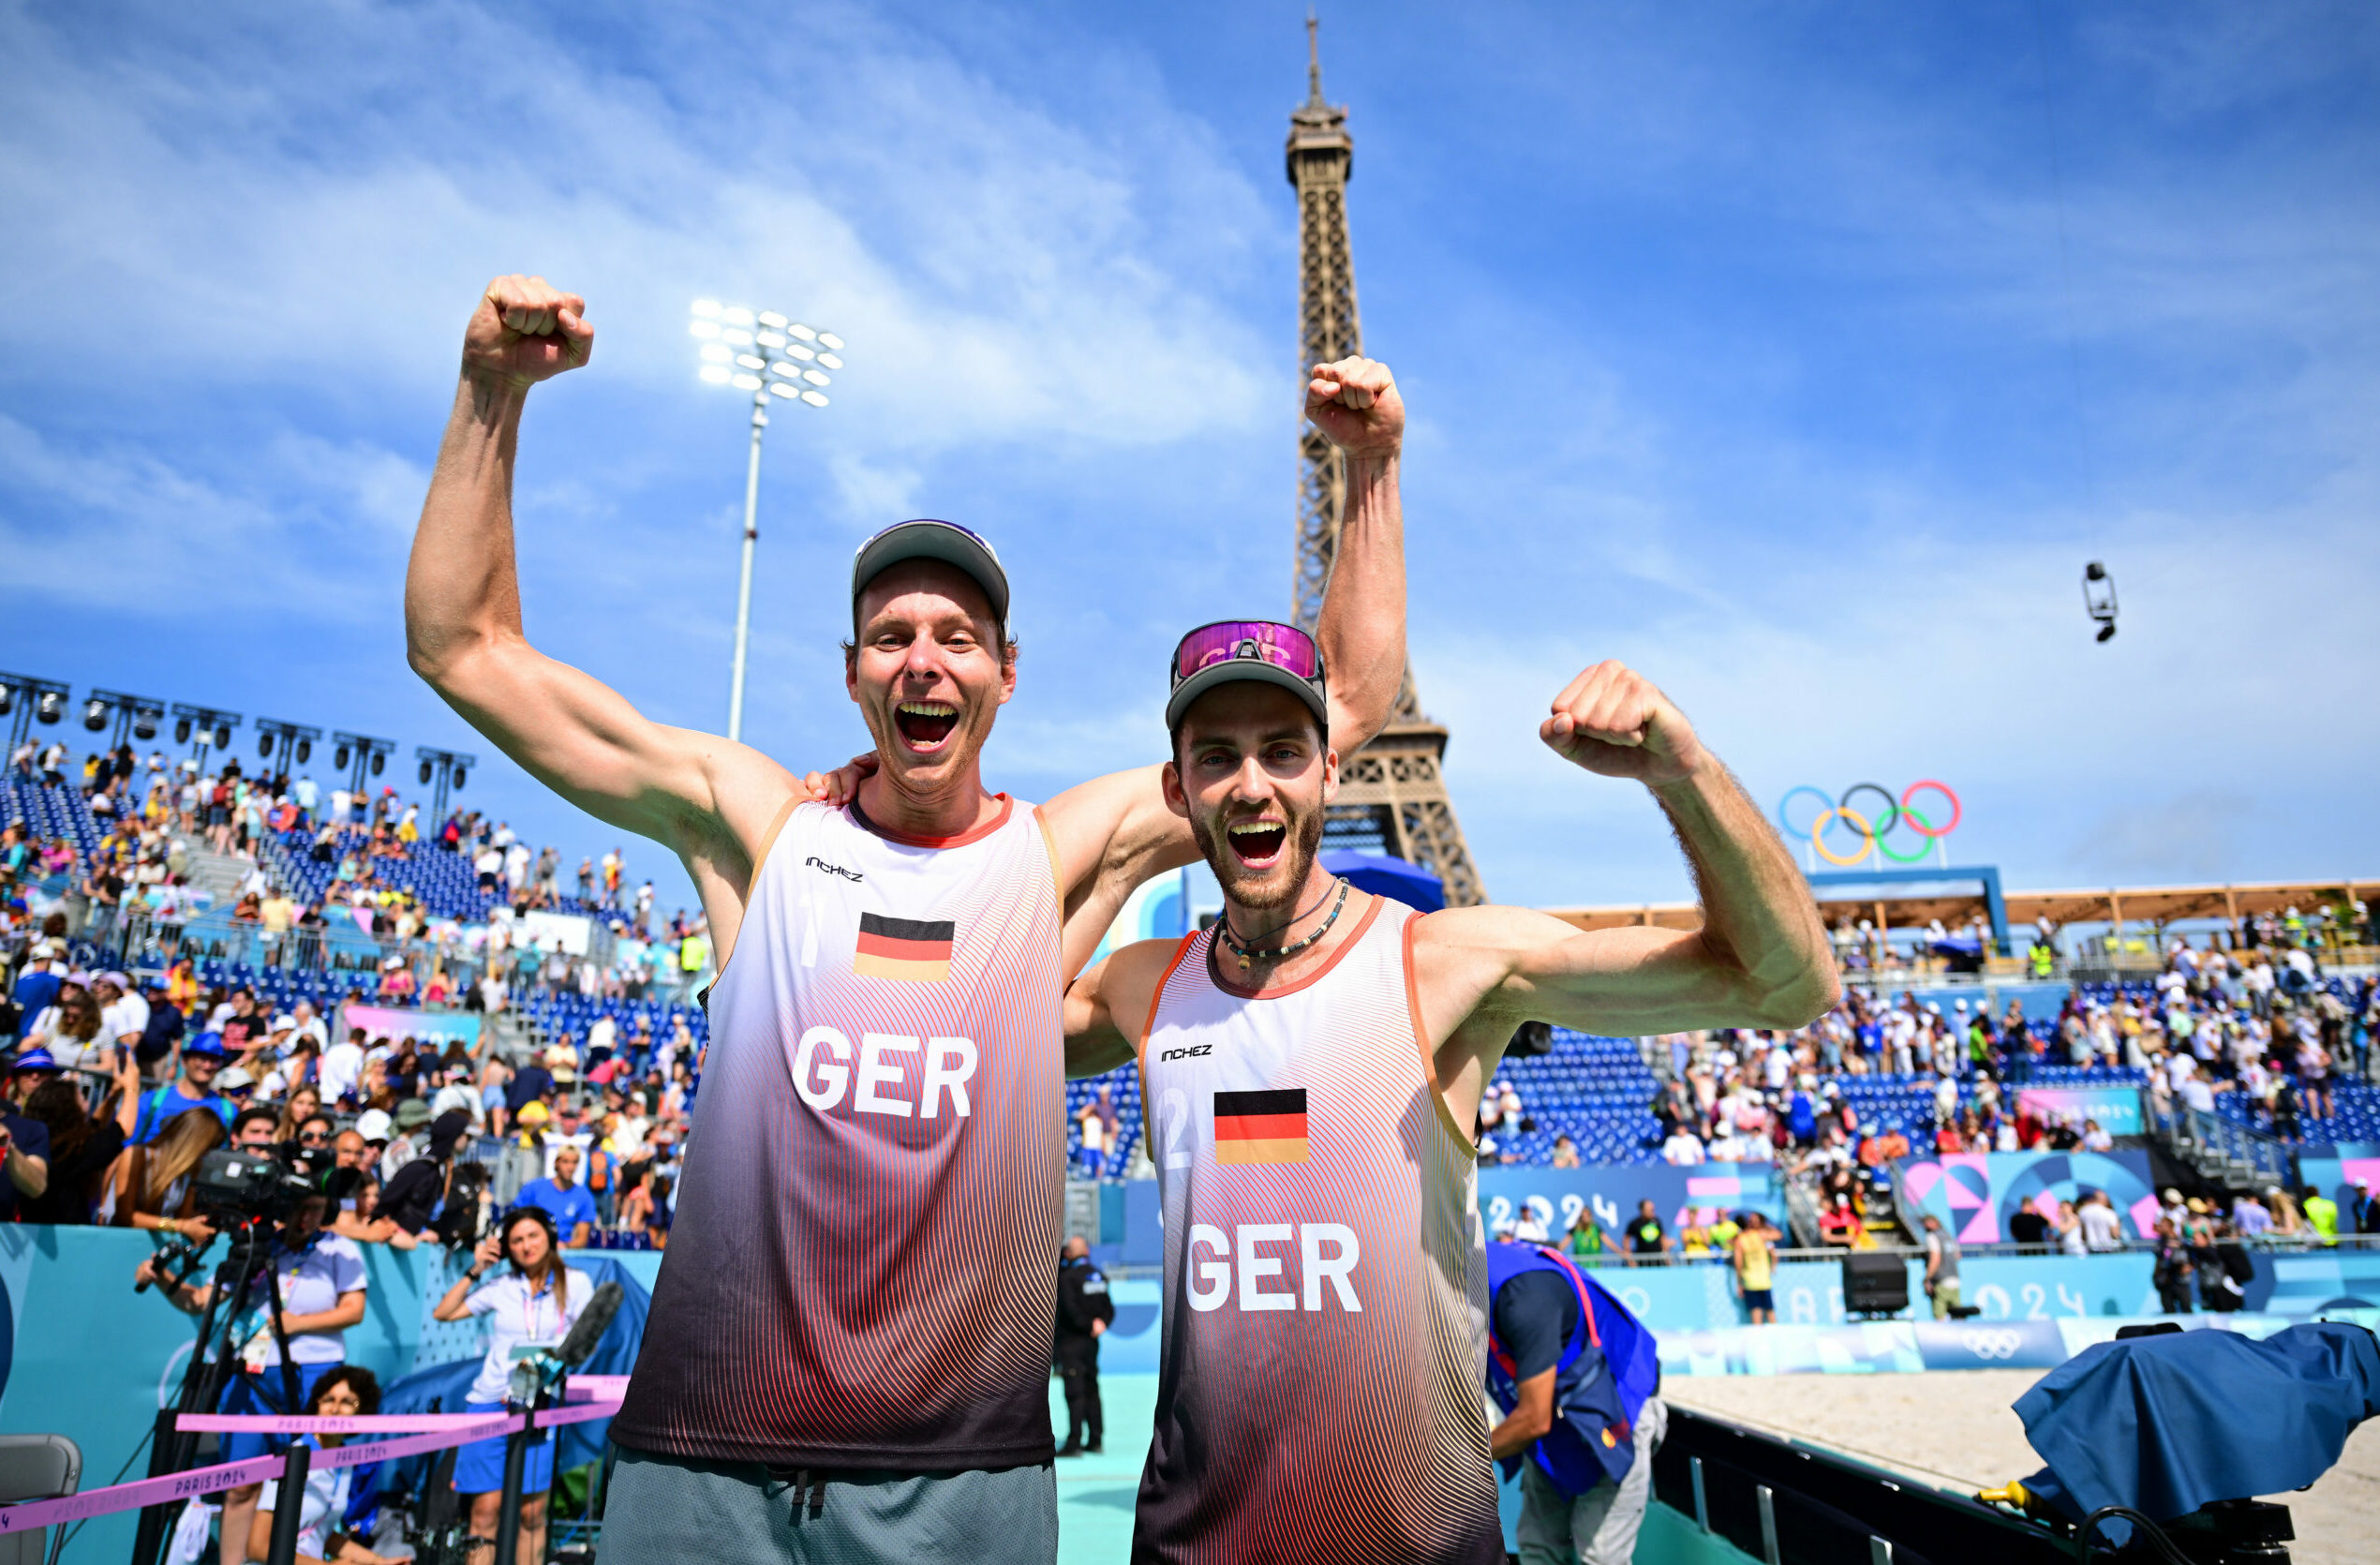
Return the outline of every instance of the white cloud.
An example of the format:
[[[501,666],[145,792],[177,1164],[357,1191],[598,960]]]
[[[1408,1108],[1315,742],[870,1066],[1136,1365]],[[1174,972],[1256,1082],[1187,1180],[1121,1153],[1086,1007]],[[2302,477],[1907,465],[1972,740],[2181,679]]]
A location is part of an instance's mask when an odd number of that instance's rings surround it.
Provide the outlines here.
[[[1255,208],[1243,181],[1160,102],[1144,119],[1193,204],[1177,211],[1170,187],[1138,183],[1117,149],[1052,121],[933,52],[844,11],[796,19],[781,51],[655,52],[632,79],[528,26],[453,3],[405,10],[369,6],[319,12],[320,36],[268,43],[235,25],[196,37],[112,37],[105,52],[20,9],[0,20],[0,82],[13,107],[0,136],[0,199],[44,245],[12,246],[0,261],[0,291],[58,306],[0,320],[0,345],[97,375],[82,346],[97,320],[138,315],[144,376],[157,387],[312,380],[333,402],[370,401],[374,384],[438,385],[479,283],[498,269],[534,269],[588,295],[600,343],[588,372],[613,394],[697,398],[684,310],[694,292],[738,294],[828,323],[853,343],[837,413],[866,450],[929,450],[994,439],[1051,437],[1138,445],[1248,422],[1262,402],[1248,326],[1217,303],[1200,275],[1237,243],[1182,241]],[[808,43],[836,61],[831,101],[802,67]],[[1137,411],[1151,388],[1194,384],[1154,418]]]

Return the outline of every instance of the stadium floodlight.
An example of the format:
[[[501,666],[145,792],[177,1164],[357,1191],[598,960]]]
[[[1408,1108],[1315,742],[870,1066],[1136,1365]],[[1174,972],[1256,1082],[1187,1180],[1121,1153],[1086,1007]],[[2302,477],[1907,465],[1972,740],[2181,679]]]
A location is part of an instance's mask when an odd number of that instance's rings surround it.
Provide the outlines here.
[[[11,753],[23,743],[36,718],[46,725],[58,723],[70,689],[66,683],[37,677],[0,672],[0,718],[9,719],[7,747]]]
[[[442,823],[447,815],[450,791],[462,787],[469,768],[476,763],[476,755],[451,752],[432,747],[416,747],[420,780],[425,784],[437,782],[431,813],[432,820]]]
[[[212,747],[218,750],[228,749],[233,729],[243,721],[240,714],[204,707],[176,703],[173,708],[178,720],[175,726],[176,743],[192,743],[194,751]]]
[[[843,340],[832,333],[821,333],[775,310],[756,310],[699,298],[692,303],[690,334],[699,340],[697,374],[702,381],[751,393],[751,432],[741,561],[732,664],[727,738],[740,740],[748,648],[761,450],[772,398],[824,409],[829,401],[817,388],[832,383],[828,371],[841,371]],[[823,354],[812,343],[831,350]]]
[[[387,756],[396,748],[394,740],[342,731],[334,731],[334,768],[347,776],[350,793],[363,793],[367,776],[379,776],[384,771]]]
[[[93,732],[112,728],[107,745],[111,751],[122,748],[132,738],[145,742],[155,738],[165,710],[164,701],[113,690],[96,688],[90,691],[83,716],[84,727]]]
[[[295,764],[304,764],[311,754],[311,741],[321,737],[320,728],[276,720],[259,718],[253,723],[260,735],[260,755],[269,761],[278,757],[273,770],[279,775],[287,775]]]

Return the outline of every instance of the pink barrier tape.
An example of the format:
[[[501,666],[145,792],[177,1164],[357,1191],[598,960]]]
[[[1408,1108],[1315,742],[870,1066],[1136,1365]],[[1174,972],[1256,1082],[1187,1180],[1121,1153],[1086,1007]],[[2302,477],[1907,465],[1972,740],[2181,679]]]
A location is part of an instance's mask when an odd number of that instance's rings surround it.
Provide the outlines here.
[[[459,1432],[442,1432],[379,1441],[350,1442],[338,1448],[310,1453],[309,1468],[314,1470],[358,1466],[374,1461],[397,1459],[507,1434],[522,1426],[519,1415],[467,1415],[469,1427]]]
[[[578,1404],[539,1412],[534,1417],[538,1427],[550,1427],[610,1418],[618,1412],[620,1405],[617,1400],[603,1402]]]
[[[100,1488],[58,1498],[0,1507],[0,1535],[152,1504],[184,1499],[276,1478],[285,1470],[285,1459],[277,1455],[271,1455]]]
[[[485,1421],[493,1415],[487,1413],[418,1414],[332,1417],[301,1415],[236,1415],[187,1413],[179,1416],[178,1428],[191,1432],[221,1432],[241,1431],[280,1434],[331,1434],[350,1435],[411,1433],[455,1429]]]
[[[505,1435],[523,1427],[523,1414],[388,1415],[364,1418],[318,1418],[251,1415],[185,1414],[179,1422],[184,1430],[264,1430],[286,1433],[346,1433],[359,1428],[381,1431],[426,1430],[402,1438],[357,1441],[310,1453],[309,1469],[334,1469],[414,1455]],[[270,1455],[96,1489],[60,1498],[0,1507],[0,1536],[67,1521],[205,1495],[279,1478],[287,1468],[285,1456]],[[617,1401],[584,1402],[534,1414],[536,1427],[553,1427],[609,1418],[618,1411]]]
[[[567,1401],[573,1402],[618,1400],[624,1397],[630,1379],[628,1376],[571,1376],[567,1389]]]

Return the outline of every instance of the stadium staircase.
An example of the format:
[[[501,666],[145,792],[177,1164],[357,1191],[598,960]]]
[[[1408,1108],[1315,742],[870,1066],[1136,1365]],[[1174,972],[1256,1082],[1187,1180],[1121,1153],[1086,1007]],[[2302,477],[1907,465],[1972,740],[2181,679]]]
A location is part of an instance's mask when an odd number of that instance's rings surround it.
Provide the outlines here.
[[[2151,1137],[2160,1149],[2209,1185],[2231,1190],[2260,1190],[2269,1185],[2295,1186],[2294,1161],[2296,1149],[2287,1142],[2223,1115],[2209,1114],[2179,1104],[2168,1113],[2151,1118]]]
[[[214,852],[196,840],[187,843],[186,854],[187,885],[209,895],[211,908],[228,910],[237,902],[240,886],[249,872],[253,861],[237,855]]]

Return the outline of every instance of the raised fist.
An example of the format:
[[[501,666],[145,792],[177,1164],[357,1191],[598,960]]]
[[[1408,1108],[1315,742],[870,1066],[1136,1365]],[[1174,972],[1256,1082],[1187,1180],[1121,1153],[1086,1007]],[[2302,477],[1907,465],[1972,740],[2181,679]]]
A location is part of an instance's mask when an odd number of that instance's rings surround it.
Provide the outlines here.
[[[1305,409],[1306,417],[1349,456],[1387,456],[1398,454],[1405,426],[1405,410],[1391,372],[1384,363],[1352,356],[1332,364],[1315,365],[1310,374]]]
[[[488,285],[467,327],[463,356],[464,371],[524,388],[586,364],[591,354],[593,328],[584,320],[584,298],[556,290],[542,277],[513,275],[497,278]]]
[[[1540,725],[1540,738],[1557,753],[1587,770],[1602,775],[1632,779],[1655,785],[1685,780],[1701,765],[1704,753],[1685,717],[1654,685],[1617,661],[1605,661],[1577,675],[1552,703],[1551,715]]]

